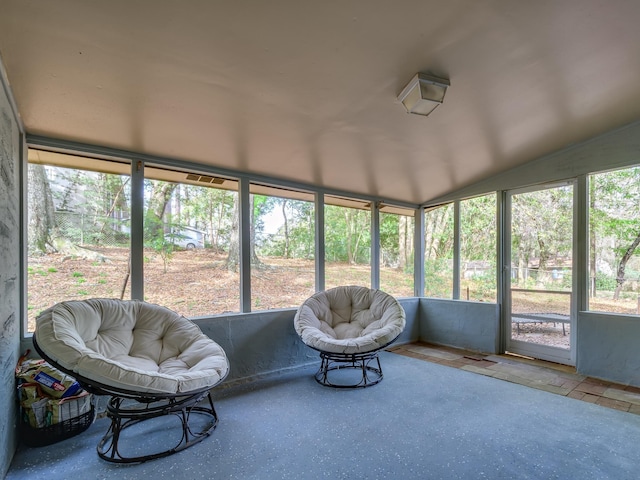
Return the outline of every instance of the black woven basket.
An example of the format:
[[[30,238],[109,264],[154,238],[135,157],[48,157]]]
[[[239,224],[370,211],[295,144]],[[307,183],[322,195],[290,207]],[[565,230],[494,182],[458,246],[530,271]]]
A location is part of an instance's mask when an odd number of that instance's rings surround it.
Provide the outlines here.
[[[86,430],[93,422],[95,418],[95,410],[92,404],[90,410],[78,416],[46,427],[38,428],[34,428],[27,423],[21,422],[19,430],[21,442],[30,447],[40,447],[52,444],[72,437]]]

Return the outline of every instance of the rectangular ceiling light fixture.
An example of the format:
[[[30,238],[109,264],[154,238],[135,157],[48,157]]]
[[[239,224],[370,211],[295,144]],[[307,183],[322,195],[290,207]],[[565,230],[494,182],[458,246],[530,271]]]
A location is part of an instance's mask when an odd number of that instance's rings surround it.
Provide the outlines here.
[[[442,104],[447,89],[450,84],[449,80],[437,77],[424,73],[417,73],[398,96],[398,101],[402,102],[408,113],[416,114],[426,116],[433,112],[438,105]]]

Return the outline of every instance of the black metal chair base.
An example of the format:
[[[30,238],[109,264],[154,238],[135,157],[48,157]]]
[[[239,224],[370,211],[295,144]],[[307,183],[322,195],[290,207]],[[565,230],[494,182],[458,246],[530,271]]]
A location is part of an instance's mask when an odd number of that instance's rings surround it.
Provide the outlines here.
[[[97,454],[105,461],[116,463],[140,463],[150,460],[171,455],[187,448],[199,442],[208,436],[217,427],[218,419],[209,390],[181,397],[172,397],[160,400],[156,398],[144,399],[145,398],[136,399],[139,404],[132,404],[129,398],[118,396],[112,396],[107,407],[107,415],[111,420],[111,425],[97,446]],[[123,430],[140,422],[166,415],[175,415],[180,419],[182,427],[182,435],[178,444],[167,450],[142,456],[127,456],[126,453],[120,451],[119,444]],[[195,415],[204,415],[210,419],[202,431],[193,431],[190,422]],[[206,396],[208,405],[202,406],[198,405]]]
[[[320,368],[315,375],[316,381],[322,385],[337,388],[366,388],[377,384],[383,379],[383,375],[377,351],[376,352],[349,354],[341,354],[326,352],[320,352],[320,356],[322,360]],[[360,371],[361,375],[358,382],[348,384],[336,383],[331,382],[329,372],[343,369],[352,369]]]

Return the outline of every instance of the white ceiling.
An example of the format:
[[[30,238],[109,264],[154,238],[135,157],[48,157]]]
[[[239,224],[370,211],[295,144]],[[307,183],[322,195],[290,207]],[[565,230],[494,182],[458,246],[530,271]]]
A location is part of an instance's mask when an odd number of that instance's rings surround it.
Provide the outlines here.
[[[109,0],[0,0],[0,52],[27,133],[187,160],[412,203],[421,203],[509,168],[640,118],[640,0],[325,0],[228,0]],[[444,102],[430,117],[409,116],[395,97],[418,70],[449,78],[452,83]]]

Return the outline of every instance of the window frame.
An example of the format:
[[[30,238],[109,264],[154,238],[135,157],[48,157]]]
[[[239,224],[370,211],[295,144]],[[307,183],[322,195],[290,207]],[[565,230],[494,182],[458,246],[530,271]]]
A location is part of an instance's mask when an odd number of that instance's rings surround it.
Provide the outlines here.
[[[28,151],[36,151],[90,159],[102,165],[128,165],[131,182],[131,265],[130,282],[132,299],[144,299],[144,213],[144,193],[145,172],[148,168],[197,172],[202,175],[220,176],[238,181],[240,237],[240,313],[251,313],[251,276],[249,243],[241,241],[250,234],[249,197],[252,185],[259,184],[298,192],[313,197],[315,221],[315,291],[325,290],[324,205],[333,203],[333,199],[337,198],[346,205],[352,202],[368,202],[371,206],[370,253],[371,283],[372,288],[379,287],[379,212],[386,210],[404,211],[419,220],[420,206],[366,195],[356,195],[351,192],[330,189],[259,175],[252,175],[228,169],[222,169],[197,163],[149,155],[137,154],[110,148],[79,144],[73,142],[41,138],[27,140],[27,148],[24,149],[22,175],[26,176],[26,167],[29,162]],[[23,288],[24,334],[29,335],[26,329],[27,289],[25,280]],[[26,178],[22,180],[23,219],[25,218],[27,189]],[[414,270],[414,291],[421,280],[422,269]],[[27,253],[23,246],[23,269],[26,273]],[[211,313],[205,317],[220,315]],[[27,236],[25,227],[22,235]]]

